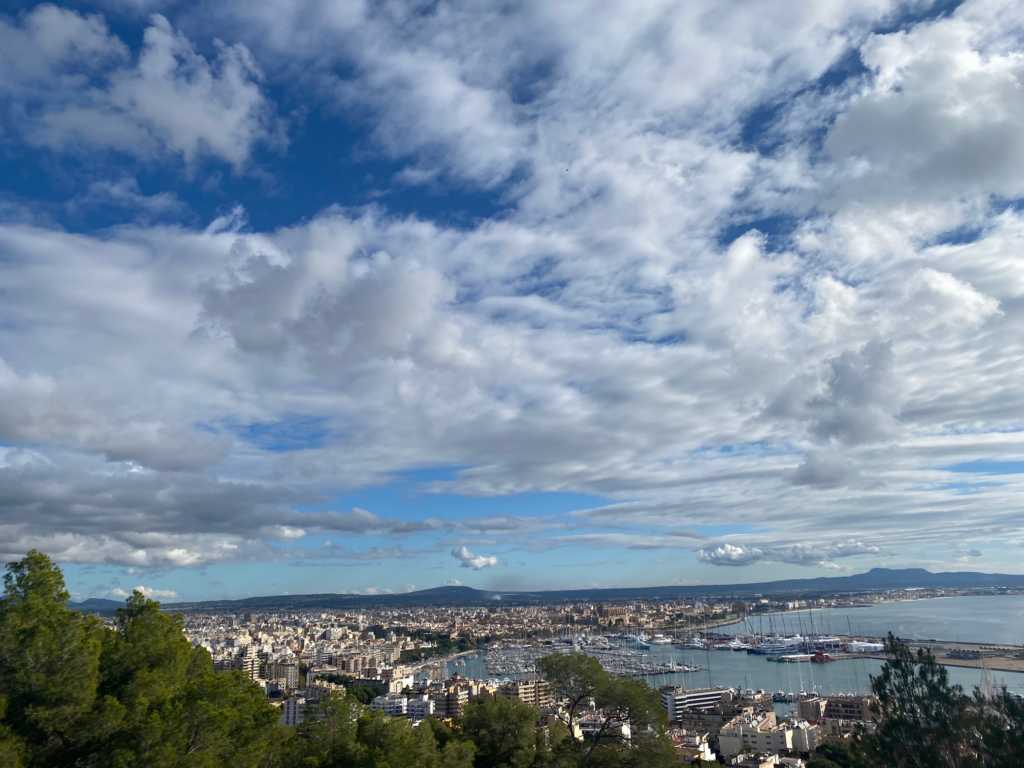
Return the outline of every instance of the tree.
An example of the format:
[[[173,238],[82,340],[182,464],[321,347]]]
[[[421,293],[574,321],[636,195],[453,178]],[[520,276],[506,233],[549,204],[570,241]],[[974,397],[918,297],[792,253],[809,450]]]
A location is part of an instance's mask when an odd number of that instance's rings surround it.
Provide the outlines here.
[[[565,713],[563,720],[570,734],[574,733],[578,716],[584,706],[595,697],[597,687],[607,676],[597,659],[582,653],[554,654],[541,658],[538,662],[538,668],[542,676],[549,684],[554,692],[565,704]]]
[[[183,765],[197,768],[216,765],[257,766],[266,758],[278,717],[252,682],[237,672],[216,672],[207,651],[192,647],[183,634],[180,618],[162,612],[158,604],[136,591],[118,611],[113,630],[104,634],[98,693],[104,708],[94,718],[92,761],[100,765],[124,766],[145,765],[154,768],[170,768]]]
[[[674,765],[678,761],[673,747],[665,733],[666,715],[653,691],[644,683],[637,680],[607,676],[597,688],[594,707],[603,715],[601,726],[591,739],[584,757],[583,765],[592,765],[650,766]],[[629,724],[630,736],[627,741],[621,734],[620,724]]]
[[[119,611],[112,630],[107,630],[94,618],[70,611],[62,573],[45,555],[32,550],[21,560],[7,565],[4,600],[0,604],[0,765],[99,767],[208,768],[225,765],[256,768],[266,763],[277,732],[277,715],[258,688],[238,673],[217,673],[207,652],[192,648],[183,634],[179,618],[160,612],[159,605],[136,591]]]
[[[13,733],[10,728],[2,724],[7,710],[7,702],[5,697],[0,694],[0,765],[10,768],[23,768],[25,757],[25,751],[24,746],[21,742]]]
[[[325,768],[329,766],[346,766],[355,765],[362,755],[358,740],[358,725],[362,708],[355,700],[346,696],[333,696],[321,703],[319,717],[308,720],[298,727],[296,737],[285,748],[285,757],[281,762],[288,767],[301,766],[309,768]]]
[[[855,742],[830,742],[819,746],[808,762],[808,768],[867,768],[860,755]]]
[[[208,654],[203,648],[194,648],[192,653],[186,682],[173,707],[176,723],[175,738],[186,758],[183,764],[193,768],[215,768],[228,765],[239,768],[255,768],[264,764],[284,739],[288,729],[278,724],[279,714],[267,701],[263,692],[239,671],[216,671]]]
[[[880,720],[875,734],[865,741],[868,760],[898,768],[960,768],[973,764],[969,748],[965,741],[965,726],[970,718],[969,699],[960,686],[949,684],[947,671],[924,649],[913,650],[890,634],[885,646],[892,658],[883,665],[880,674],[872,679],[872,689],[878,698],[878,713]]]
[[[364,752],[360,761],[355,764],[362,768],[441,768],[441,757],[431,729],[412,726],[406,718],[393,718],[377,711],[364,711],[359,720],[357,732],[358,741]],[[453,749],[449,755],[458,755]]]
[[[976,725],[978,746],[977,751],[981,763],[988,768],[1016,768],[1024,763],[1024,701],[1002,688],[991,697],[987,697],[980,690],[975,690],[972,707],[978,715]]]
[[[602,766],[643,766],[647,768],[677,765],[678,759],[665,731],[666,717],[655,692],[642,682],[613,676],[607,673],[596,659],[579,653],[547,656],[539,660],[539,668],[558,698],[565,702],[565,714],[561,717],[570,734],[575,734],[581,714],[592,705],[597,724],[585,739],[565,739],[556,751],[556,757],[570,755],[577,765],[588,768]],[[623,736],[622,725],[629,726],[629,738]]]
[[[5,599],[0,604],[0,690],[6,698],[6,742],[13,743],[12,739],[25,745],[27,766],[67,766],[77,753],[87,720],[95,704],[99,665],[101,626],[97,620],[73,612],[66,606],[69,598],[61,571],[41,552],[32,549],[22,560],[9,563],[4,578]]]
[[[487,696],[477,699],[465,708],[462,723],[463,733],[476,747],[475,768],[528,768],[533,765],[537,754],[537,722],[539,714],[537,709],[517,699],[502,696],[496,697]]]

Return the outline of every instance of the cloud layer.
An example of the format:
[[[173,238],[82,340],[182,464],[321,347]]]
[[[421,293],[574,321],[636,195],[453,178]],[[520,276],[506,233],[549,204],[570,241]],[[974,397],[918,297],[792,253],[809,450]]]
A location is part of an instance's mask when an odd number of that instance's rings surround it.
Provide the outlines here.
[[[1024,72],[1024,15],[1013,3],[971,0],[944,14],[925,2],[818,2],[813,4],[529,3],[501,15],[486,6],[304,3],[228,3],[135,19],[138,43],[103,15],[45,5],[0,20],[0,88],[5,145],[68,160],[95,152],[99,166],[75,200],[76,212],[115,211],[117,226],[75,229],[28,214],[15,189],[0,228],[0,557],[41,545],[66,562],[169,569],[241,561],[357,563],[412,558],[421,566],[512,571],[515,563],[574,564],[600,548],[626,557],[622,578],[650,583],[696,577],[716,566],[750,566],[752,575],[883,562],[979,567],[982,550],[993,569],[1015,567],[1021,524],[1024,293],[1020,82]],[[288,225],[252,226],[240,208],[192,209],[193,199],[138,180],[153,169],[216,186],[218,167],[273,189],[290,157],[313,154],[310,111],[327,124],[322,139],[364,131],[343,153],[378,157],[389,178],[359,206],[312,205]],[[339,495],[438,468],[397,514],[333,502]],[[416,498],[511,499],[501,511],[418,511]],[[640,574],[636,551],[667,551],[682,568]],[[589,500],[570,512],[550,512],[537,498],[573,493]],[[313,184],[329,200],[337,172],[327,156]],[[457,198],[487,213],[456,217]]]

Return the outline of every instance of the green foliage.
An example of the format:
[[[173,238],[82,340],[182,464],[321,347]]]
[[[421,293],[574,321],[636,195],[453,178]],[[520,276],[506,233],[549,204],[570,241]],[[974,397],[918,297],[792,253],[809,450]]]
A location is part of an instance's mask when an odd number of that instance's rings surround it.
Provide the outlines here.
[[[887,758],[894,765],[910,768],[952,768],[964,765],[964,726],[969,715],[969,699],[960,687],[949,684],[947,671],[926,650],[913,651],[890,635],[886,649],[894,657],[883,665],[880,675],[872,679],[872,689],[879,699],[880,724],[874,736],[865,742],[870,760],[879,761]]]
[[[593,705],[600,718],[594,733],[579,741],[572,738],[563,739],[553,751],[554,758],[565,764],[591,768],[656,768],[679,765],[673,746],[665,733],[666,719],[656,693],[642,682],[613,676],[607,673],[596,659],[580,653],[547,656],[539,660],[539,668],[557,696],[567,704],[564,722],[570,734],[574,732],[584,711]],[[629,739],[622,738],[620,726],[629,724],[631,735]]]
[[[9,768],[20,768],[24,765],[25,753],[24,746],[21,742],[13,733],[10,728],[2,724],[7,712],[7,701],[5,696],[0,695],[0,765]]]
[[[558,697],[565,701],[567,710],[565,721],[570,732],[574,729],[580,709],[595,696],[598,686],[607,676],[597,659],[581,653],[551,655],[538,660],[538,668],[543,678],[547,680]]]
[[[860,768],[865,765],[855,743],[837,742],[830,742],[820,746],[808,762],[808,768]]]
[[[444,731],[440,724],[427,721],[415,728],[405,719],[387,717],[381,713],[369,711],[350,698],[337,697],[329,700],[323,708],[321,718],[307,722],[299,727],[297,736],[287,747],[281,765],[311,768],[473,768],[474,745],[455,738],[450,730]],[[445,733],[445,743],[440,744],[436,735],[439,731]]]
[[[1000,689],[991,700],[984,698],[980,691],[975,690],[972,708],[976,713],[975,726],[977,730],[978,752],[979,761],[987,768],[1013,768],[1024,764],[1024,701],[1008,693],[1005,689]]]
[[[325,681],[345,685],[346,695],[362,704],[369,704],[375,697],[387,693],[387,687],[384,683],[376,681],[359,681],[354,677],[333,673],[322,676]]]
[[[34,551],[6,568],[4,601],[0,604],[0,689],[5,704],[0,708],[0,765],[101,767],[210,768],[226,765],[254,768],[266,764],[279,717],[258,689],[237,673],[215,672],[208,653],[192,648],[182,633],[179,618],[162,613],[157,604],[136,591],[119,611],[112,630],[105,629],[96,619],[70,611],[61,571],[44,555]]]
[[[886,646],[891,658],[883,666],[880,674],[872,680],[872,688],[879,700],[877,730],[865,736],[841,760],[829,755],[829,759],[843,768],[873,768],[877,766],[892,766],[896,768],[1007,768],[1024,765],[1024,703],[1002,690],[990,697],[977,690],[969,697],[960,686],[950,684],[946,670],[924,649],[913,651],[890,634]]]
[[[462,726],[464,735],[476,746],[475,768],[528,768],[533,765],[537,754],[536,724],[540,713],[535,708],[515,699],[504,697],[481,697],[468,705],[465,709]]]
[[[84,727],[96,701],[99,666],[101,627],[95,619],[77,614],[67,607],[68,596],[60,570],[42,553],[32,550],[23,560],[9,564],[4,578],[5,598],[0,605],[0,691],[6,699],[6,729],[10,734],[4,742],[24,744],[28,748],[24,761],[29,765],[61,765],[78,752]]]

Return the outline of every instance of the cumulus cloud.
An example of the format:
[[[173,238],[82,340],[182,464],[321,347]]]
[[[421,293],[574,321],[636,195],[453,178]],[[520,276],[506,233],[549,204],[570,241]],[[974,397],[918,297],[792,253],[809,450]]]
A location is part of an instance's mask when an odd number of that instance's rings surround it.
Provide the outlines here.
[[[874,203],[994,195],[1016,198],[1022,191],[1020,171],[1024,165],[1024,142],[1016,128],[1024,116],[1018,94],[1022,69],[1021,53],[992,31],[994,27],[1015,27],[1020,24],[1019,14],[1000,14],[1000,3],[966,2],[948,17],[896,32],[871,36],[860,49],[860,55],[872,78],[841,113],[826,139],[825,148],[845,169],[841,182],[845,193]]]
[[[498,565],[498,557],[472,553],[464,544],[456,548],[451,551],[451,556],[459,562],[461,567],[478,570]]]
[[[1,88],[8,93],[6,119],[19,125],[27,142],[70,153],[83,146],[149,156],[165,153],[178,156],[192,169],[202,156],[218,157],[240,171],[246,164],[256,143],[276,140],[272,109],[261,91],[259,70],[246,46],[215,41],[216,56],[212,61],[197,53],[191,42],[160,15],[152,16],[136,61],[131,63],[126,46],[110,32],[102,18],[41,4],[16,22],[0,19],[0,37],[8,54],[0,57]]]
[[[115,588],[110,590],[110,596],[121,599],[125,599],[130,596],[132,592],[139,592],[149,599],[160,600],[170,600],[177,597],[176,590],[155,588],[140,585],[133,587],[131,591],[121,588]]]
[[[130,51],[101,17],[45,6],[0,21],[0,94],[25,120],[4,135],[68,153],[113,147],[151,162],[176,157],[192,169],[212,157],[243,171],[277,132],[269,94],[287,87],[332,120],[366,121],[366,153],[384,152],[404,182],[485,187],[500,216],[454,224],[389,209],[387,193],[372,207],[305,210],[290,225],[252,227],[228,200],[205,227],[181,223],[173,195],[118,171],[84,189],[79,206],[148,212],[136,225],[78,234],[43,223],[0,223],[0,445],[0,540],[5,557],[42,545],[63,560],[163,568],[245,559],[304,562],[453,557],[470,568],[495,564],[451,539],[481,535],[505,550],[602,547],[694,550],[708,526],[738,532],[698,550],[708,564],[778,563],[832,567],[834,560],[1019,536],[1019,474],[966,483],[957,465],[981,459],[1019,461],[1024,277],[1019,258],[1024,216],[999,201],[1019,193],[1016,87],[1022,21],[1012,8],[968,0],[945,18],[904,24],[894,3],[854,2],[722,7],[718,4],[526,5],[510,13],[441,4],[412,12],[404,4],[230,3],[143,23],[141,47]],[[500,511],[472,516],[416,513],[419,494],[479,497],[510,496]],[[409,511],[397,516],[334,504],[341,495],[390,484],[408,486]],[[518,503],[524,493],[587,493],[593,508],[542,514]],[[869,69],[844,81],[832,64],[856,53]],[[298,546],[299,539],[326,532],[346,544]],[[253,438],[263,424],[290,436],[274,444]]]
[[[766,411],[766,416],[788,418],[806,423],[811,436],[818,441],[852,445],[881,441],[894,436],[899,426],[898,416],[901,403],[900,382],[895,371],[895,358],[892,342],[873,339],[859,349],[847,350],[828,360],[823,368],[823,380],[818,384],[811,375],[800,374],[784,386]],[[808,392],[815,392],[803,401]]]
[[[698,550],[698,556],[701,561],[716,565],[744,566],[764,559],[764,553],[760,548],[725,543],[710,547],[705,547]]]
[[[155,419],[139,418],[118,426],[111,424],[97,401],[89,402],[89,395],[75,391],[75,385],[60,385],[54,379],[36,374],[19,374],[0,357],[0,438],[15,441],[61,443],[98,451],[112,461],[132,461],[151,468],[173,470],[194,469],[217,463],[226,455],[229,445],[222,437]]]
[[[713,565],[744,566],[763,561],[830,568],[835,568],[835,559],[865,555],[878,555],[881,551],[880,547],[855,540],[820,544],[803,543],[784,545],[767,545],[757,546],[741,544],[723,543],[700,548],[697,553],[700,561]]]

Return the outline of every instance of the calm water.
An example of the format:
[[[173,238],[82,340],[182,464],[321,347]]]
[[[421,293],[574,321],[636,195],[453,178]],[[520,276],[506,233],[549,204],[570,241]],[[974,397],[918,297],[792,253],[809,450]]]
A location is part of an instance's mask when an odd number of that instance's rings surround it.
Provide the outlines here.
[[[898,636],[910,639],[931,639],[1024,644],[1024,596],[994,596],[990,597],[956,597],[883,604],[866,608],[817,610],[812,612],[815,631],[846,633],[849,625],[856,634],[881,636],[891,629]],[[822,693],[859,692],[869,690],[870,676],[878,673],[882,662],[866,659],[843,660],[821,665],[768,662],[765,657],[730,651],[697,651],[669,646],[653,646],[648,653],[652,660],[671,660],[704,666],[700,672],[665,675],[645,678],[652,687],[672,684],[693,687],[716,685],[790,691],[817,690]],[[481,656],[468,656],[462,666],[449,665],[448,672],[479,678],[489,677]],[[970,690],[981,682],[981,670],[947,667],[950,679]],[[1024,673],[990,672],[993,684],[1004,684],[1015,693],[1024,694]],[[785,632],[811,631],[807,612],[785,614]],[[741,624],[715,629],[724,633],[744,633],[748,628]],[[781,618],[772,618],[777,630],[783,630]]]
[[[812,621],[814,628],[819,632],[847,634],[852,627],[852,633],[883,637],[890,630],[900,637],[911,639],[934,639],[958,641],[1024,644],[1024,595],[1000,595],[939,598],[880,604],[863,608],[824,609],[773,615],[771,622],[777,631],[810,633]],[[745,633],[751,628],[768,631],[769,621],[766,615],[752,618],[748,623],[719,628],[714,631],[725,633]]]
[[[654,646],[647,654],[651,660],[673,660],[706,667],[698,672],[652,676],[644,678],[651,686],[680,685],[695,687],[714,685],[785,691],[816,690],[821,693],[866,692],[870,686],[870,675],[877,675],[882,662],[869,659],[842,660],[824,664],[770,662],[763,656],[731,651],[695,651],[667,646]],[[447,672],[480,679],[489,678],[482,655],[466,656],[464,665],[449,664]],[[950,680],[970,690],[981,682],[981,670],[948,667]],[[1024,695],[1024,673],[989,672],[994,685],[1005,684],[1008,689]]]

